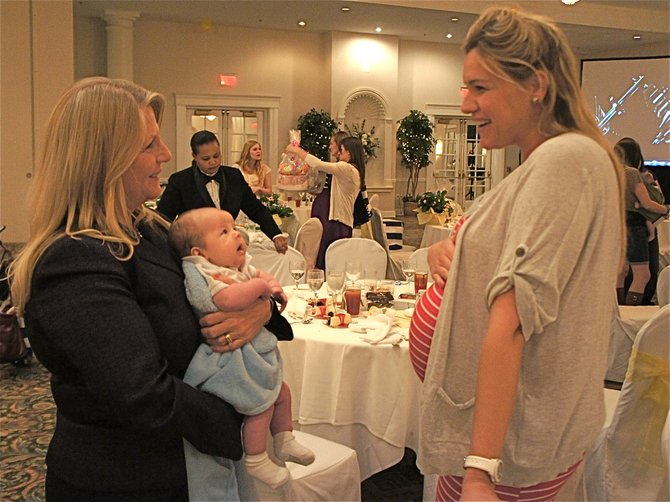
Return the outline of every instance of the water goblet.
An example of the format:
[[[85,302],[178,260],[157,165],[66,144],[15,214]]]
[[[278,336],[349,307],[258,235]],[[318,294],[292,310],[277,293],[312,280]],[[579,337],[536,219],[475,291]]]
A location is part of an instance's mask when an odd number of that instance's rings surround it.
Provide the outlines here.
[[[340,293],[344,286],[344,273],[339,271],[329,271],[327,274],[327,284],[332,293],[332,298],[333,308],[336,312],[337,308],[336,307],[337,305],[336,300],[338,293]]]
[[[302,260],[291,260],[289,266],[289,272],[291,276],[295,283],[295,290],[297,291],[299,288],[299,282],[305,274],[305,269],[306,263]]]
[[[322,286],[324,282],[324,271],[319,269],[311,269],[307,271],[307,283],[309,287],[314,293],[315,297],[315,301],[318,301],[318,291]]]
[[[406,260],[402,260],[402,270],[407,279],[407,284],[410,285],[410,292],[412,292],[412,288],[413,284],[412,284],[411,280],[414,276],[415,272],[415,267],[413,262],[408,259],[404,259]]]
[[[345,274],[348,281],[352,283],[358,280],[361,276],[362,269],[360,262],[348,261],[345,264]]]

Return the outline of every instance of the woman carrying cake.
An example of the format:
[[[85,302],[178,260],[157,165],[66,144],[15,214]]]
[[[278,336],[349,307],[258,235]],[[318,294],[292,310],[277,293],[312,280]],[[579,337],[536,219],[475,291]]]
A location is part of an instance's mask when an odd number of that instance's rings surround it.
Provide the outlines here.
[[[271,195],[273,191],[272,188],[272,180],[270,167],[262,161],[262,148],[259,142],[255,140],[249,140],[244,145],[239,159],[236,163],[253,192],[257,197],[263,195]]]
[[[307,164],[310,168],[327,173],[327,178],[323,191],[317,195],[313,203],[311,216],[319,218],[323,226],[323,234],[316,262],[316,267],[325,270],[325,256],[326,250],[331,243],[339,239],[352,237],[354,203],[357,195],[365,183],[365,158],[363,146],[359,138],[352,137],[346,137],[339,142],[338,162],[325,162],[310,154],[300,147],[290,144],[286,148],[286,152],[297,156]]]

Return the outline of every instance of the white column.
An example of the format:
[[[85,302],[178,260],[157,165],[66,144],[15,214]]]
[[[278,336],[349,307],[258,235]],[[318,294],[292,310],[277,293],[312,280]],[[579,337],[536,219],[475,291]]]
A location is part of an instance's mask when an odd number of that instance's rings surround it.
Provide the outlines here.
[[[139,17],[140,13],[135,11],[105,10],[105,14],[103,18],[106,23],[107,41],[107,76],[111,78],[121,78],[129,80],[133,80],[134,76],[133,65],[133,37],[134,21]]]

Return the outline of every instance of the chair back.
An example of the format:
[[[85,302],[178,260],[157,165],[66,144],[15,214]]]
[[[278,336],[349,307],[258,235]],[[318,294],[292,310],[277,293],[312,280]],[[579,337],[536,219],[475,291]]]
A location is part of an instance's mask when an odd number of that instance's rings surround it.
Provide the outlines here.
[[[658,275],[656,293],[657,302],[659,306],[668,305],[670,302],[670,266],[669,266],[662,269]]]
[[[251,265],[272,274],[282,286],[296,285],[290,274],[290,265],[292,260],[301,260],[307,262],[306,258],[296,249],[289,246],[285,254],[277,253],[276,249],[271,249],[264,247],[257,247],[249,248],[249,252],[251,256]],[[301,282],[304,283],[304,276]]]
[[[318,253],[323,231],[323,227],[319,219],[311,216],[299,229],[295,239],[295,248],[304,256],[307,261],[307,269],[314,268]]]
[[[428,248],[419,248],[412,253],[409,258],[410,262],[414,265],[414,270],[422,270],[429,271],[428,260],[427,261]],[[429,275],[429,281],[433,281],[432,280]]]
[[[668,383],[670,369],[669,365],[670,339],[670,305],[665,305],[640,329],[636,337],[622,388],[611,423],[602,433],[586,457],[584,477],[588,500],[668,500],[667,460],[662,453],[662,433],[670,405],[670,397]]]
[[[375,193],[375,194],[372,195],[369,200],[369,203],[372,208],[379,208],[379,195]]]
[[[384,279],[386,273],[387,255],[383,248],[373,240],[353,237],[351,238],[339,239],[330,244],[326,251],[325,259],[326,265],[326,272],[331,271],[345,271],[345,265],[347,261],[360,261],[365,277],[360,277],[363,279]]]
[[[401,265],[391,256],[385,231],[381,211],[377,208],[372,208],[372,212],[370,222],[370,228],[373,240],[377,242],[384,250],[386,255],[386,262],[385,279],[401,280],[404,279],[404,276]]]

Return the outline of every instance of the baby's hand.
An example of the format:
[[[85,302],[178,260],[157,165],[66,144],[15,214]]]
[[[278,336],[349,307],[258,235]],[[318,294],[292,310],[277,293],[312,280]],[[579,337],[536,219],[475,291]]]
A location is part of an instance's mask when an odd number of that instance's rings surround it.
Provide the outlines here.
[[[286,295],[281,287],[277,285],[277,287],[272,288],[272,297],[275,301],[279,303],[280,308],[280,312],[283,312],[287,305],[288,300]]]

